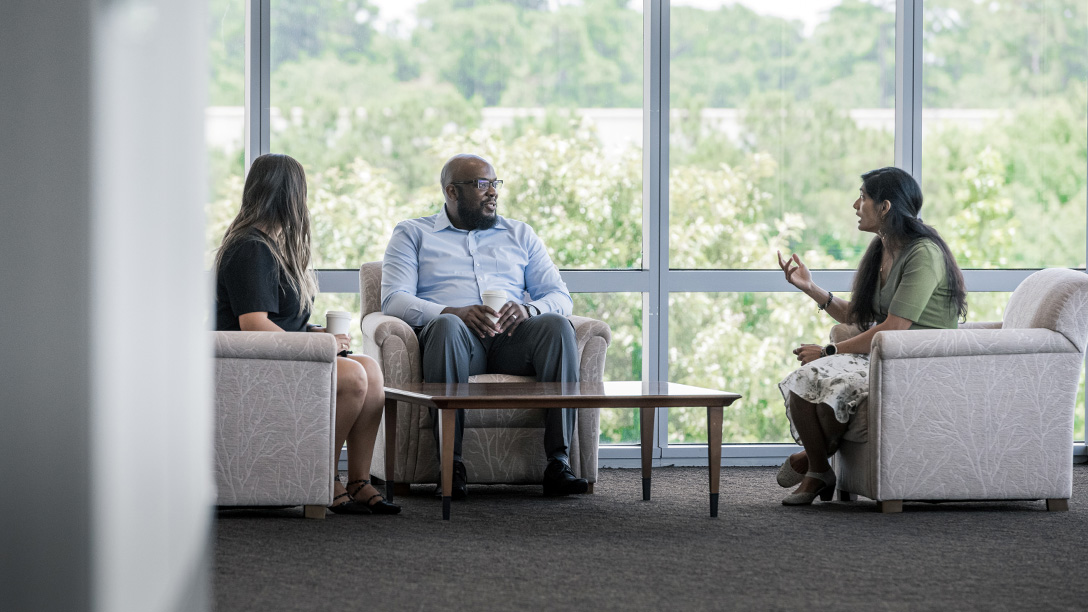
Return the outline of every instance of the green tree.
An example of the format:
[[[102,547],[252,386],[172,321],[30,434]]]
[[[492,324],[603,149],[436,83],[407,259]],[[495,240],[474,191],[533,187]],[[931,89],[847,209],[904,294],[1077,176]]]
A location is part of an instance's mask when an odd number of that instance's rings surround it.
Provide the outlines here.
[[[791,88],[799,100],[823,100],[841,108],[894,108],[895,84],[895,2],[864,2],[857,0],[845,0],[840,4],[830,9],[829,19],[816,27],[812,35],[801,45],[796,61],[799,86]]]
[[[691,7],[674,7],[671,12],[670,55],[670,77],[672,90],[699,96],[709,108],[735,108],[743,105],[751,96],[788,87],[797,77],[794,58],[804,40],[801,21],[762,16],[740,3],[723,6],[714,12]]]

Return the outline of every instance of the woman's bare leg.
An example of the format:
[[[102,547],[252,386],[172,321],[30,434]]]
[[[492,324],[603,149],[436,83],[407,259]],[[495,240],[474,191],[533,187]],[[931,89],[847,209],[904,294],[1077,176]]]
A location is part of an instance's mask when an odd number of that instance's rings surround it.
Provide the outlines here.
[[[789,459],[791,466],[796,473],[803,474],[808,471],[808,459],[805,451],[802,450],[789,456]]]
[[[848,427],[848,423],[842,423],[838,421],[832,408],[827,404],[820,404],[816,406],[816,413],[817,419],[821,428],[824,433],[824,438],[826,442],[829,457],[833,455],[837,452],[842,437]]]
[[[370,479],[370,470],[377,433],[384,413],[385,396],[384,391],[384,379],[379,366],[373,358],[366,356],[352,356],[348,357],[363,370],[366,383],[365,393],[355,420],[347,434],[348,458],[348,472],[349,482]],[[369,484],[364,487],[353,491],[353,496],[361,502],[365,502],[380,491]]]
[[[848,427],[848,424],[841,423],[835,418],[833,409],[828,404],[817,404],[816,409],[816,416],[825,440],[827,453],[829,457],[837,452],[840,439]],[[789,456],[791,467],[797,472],[804,475],[808,470],[808,460],[806,452],[802,450]],[[791,410],[791,416],[795,414]]]
[[[827,442],[828,438],[817,414],[817,405],[803,399],[791,392],[790,397],[790,409],[794,426],[797,430],[805,449],[804,453],[807,460],[806,471],[822,473],[832,469],[828,460]],[[824,486],[824,482],[811,478],[805,478],[795,492],[816,492]],[[844,430],[846,425],[840,424]]]
[[[340,454],[345,442],[358,419],[368,391],[366,372],[362,366],[353,360],[344,358],[337,358],[337,389],[334,449],[335,465],[339,465]],[[335,485],[334,497],[347,492],[337,478]],[[342,498],[336,503],[344,503]],[[349,463],[352,456],[349,452]]]

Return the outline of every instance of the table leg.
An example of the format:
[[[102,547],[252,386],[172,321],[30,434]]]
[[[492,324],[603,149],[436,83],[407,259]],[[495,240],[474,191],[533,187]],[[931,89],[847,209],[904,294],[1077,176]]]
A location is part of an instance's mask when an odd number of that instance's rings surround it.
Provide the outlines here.
[[[442,452],[441,457],[441,471],[443,514],[443,520],[449,520],[451,503],[454,441],[455,431],[455,410],[449,409],[440,409],[440,439]]]
[[[708,455],[710,502],[710,517],[718,517],[719,486],[720,480],[722,435],[723,419],[723,406],[718,406],[707,407],[708,433]]]
[[[656,408],[652,407],[641,407],[640,412],[641,446],[642,482],[643,496],[643,500],[650,500],[651,496],[651,481],[653,438]]]
[[[389,502],[393,502],[394,496],[395,461],[396,453],[397,407],[397,400],[386,400],[384,412],[385,426],[385,468],[386,486],[385,497]]]

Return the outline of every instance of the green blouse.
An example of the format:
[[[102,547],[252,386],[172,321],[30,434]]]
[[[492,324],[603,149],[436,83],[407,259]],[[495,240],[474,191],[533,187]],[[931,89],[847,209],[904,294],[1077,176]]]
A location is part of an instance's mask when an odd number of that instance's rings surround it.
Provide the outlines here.
[[[954,329],[958,327],[958,311],[949,288],[943,255],[936,243],[927,239],[920,239],[907,246],[893,264],[885,283],[878,290],[874,298],[876,311],[882,322],[889,313],[913,321],[911,329]]]

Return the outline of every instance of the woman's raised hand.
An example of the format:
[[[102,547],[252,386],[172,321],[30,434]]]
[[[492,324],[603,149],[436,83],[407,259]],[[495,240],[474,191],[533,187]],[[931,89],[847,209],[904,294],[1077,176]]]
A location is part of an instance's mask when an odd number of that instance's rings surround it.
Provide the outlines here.
[[[809,288],[812,282],[811,275],[807,267],[796,253],[784,260],[778,250],[778,262],[785,275],[785,278],[788,283],[803,291]]]

